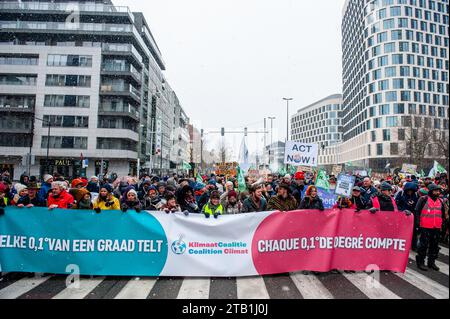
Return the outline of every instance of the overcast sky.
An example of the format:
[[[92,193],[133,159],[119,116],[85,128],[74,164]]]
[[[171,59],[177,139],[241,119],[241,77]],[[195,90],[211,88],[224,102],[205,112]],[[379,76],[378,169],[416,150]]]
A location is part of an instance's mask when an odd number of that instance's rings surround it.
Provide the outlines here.
[[[341,70],[341,37],[340,30],[342,11],[345,0],[172,0],[113,0],[114,4],[130,6],[131,10],[143,12],[161,51],[167,66],[166,77],[175,91],[192,122],[206,130],[218,130],[222,127],[242,130],[246,125],[251,130],[263,128],[263,117],[276,116],[274,135],[284,140],[286,135],[286,105],[282,97],[293,97],[290,115],[294,114],[298,109],[334,93],[342,93]],[[250,152],[263,146],[263,137],[249,136]],[[236,145],[235,154],[238,150],[242,136],[231,136],[226,140],[229,145]],[[216,144],[217,138],[209,143]]]

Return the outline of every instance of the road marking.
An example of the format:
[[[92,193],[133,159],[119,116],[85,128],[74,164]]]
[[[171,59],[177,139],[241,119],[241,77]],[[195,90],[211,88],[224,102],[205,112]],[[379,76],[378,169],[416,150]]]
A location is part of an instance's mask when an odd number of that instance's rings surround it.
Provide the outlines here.
[[[185,278],[178,294],[177,299],[209,299],[210,283],[210,279],[198,278]]]
[[[449,265],[446,264],[437,260],[436,259],[435,264],[441,269],[439,270],[442,274],[443,273],[448,276],[449,276]],[[411,251],[409,255],[409,259],[410,258],[415,261],[416,259],[417,253]]]
[[[130,280],[115,297],[114,299],[146,299],[153,287],[157,280],[157,279],[149,278],[141,279],[137,277]]]
[[[85,297],[93,290],[106,278],[103,277],[99,277],[101,278],[87,279],[80,279],[80,287],[78,288],[67,288],[62,291],[53,297],[53,299],[82,299]]]
[[[23,278],[8,286],[1,290],[0,291],[0,299],[15,299],[33,289],[48,280],[51,277],[43,277],[37,276],[33,278]]]
[[[371,299],[401,299],[400,297],[381,284],[380,282],[365,273],[361,273],[347,274],[342,274],[354,285],[360,290],[368,297]]]
[[[449,249],[445,247],[441,246],[440,245],[440,250],[439,252],[444,255],[449,256]]]
[[[264,281],[262,277],[249,277],[245,278],[236,278],[237,286],[237,295],[238,299],[270,299],[269,295],[266,288]]]
[[[405,274],[394,273],[395,275],[415,286],[428,294],[433,297],[437,299],[449,299],[449,289],[442,285],[411,269],[407,268]]]
[[[304,299],[334,299],[333,295],[329,291],[317,278],[316,276],[312,275],[306,275],[299,273],[293,273],[289,275],[300,292]]]

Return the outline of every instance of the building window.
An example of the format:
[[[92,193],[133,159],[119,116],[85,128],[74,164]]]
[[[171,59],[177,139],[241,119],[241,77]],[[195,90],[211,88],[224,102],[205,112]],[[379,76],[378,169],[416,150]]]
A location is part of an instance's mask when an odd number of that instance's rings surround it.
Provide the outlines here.
[[[90,96],[86,96],[64,95],[46,95],[44,101],[44,106],[47,107],[72,107],[89,108],[90,106]]]
[[[92,67],[92,56],[88,55],[67,55],[49,54],[47,58],[47,65],[50,66],[62,66],[83,67]]]
[[[12,74],[0,74],[0,85],[11,85],[32,86],[36,86],[37,79],[37,75]]]
[[[87,137],[81,137],[61,136],[50,136],[49,148],[56,149],[87,149],[87,145],[88,139]],[[47,148],[48,139],[47,135],[42,137],[41,148],[44,148],[43,149]]]
[[[391,143],[390,146],[390,154],[393,155],[398,155],[399,153],[399,147],[398,143]]]
[[[90,87],[91,85],[91,76],[77,75],[55,75],[49,74],[46,78],[46,86],[60,86],[83,87]]]
[[[398,140],[400,141],[404,141],[406,138],[405,129],[398,129]]]
[[[16,55],[11,54],[1,54],[0,57],[0,65],[37,65],[38,63],[39,57],[37,56]]]
[[[383,154],[383,144],[377,144],[377,156],[382,156]]]
[[[390,130],[388,129],[384,129],[383,132],[383,141],[390,141],[391,139]]]

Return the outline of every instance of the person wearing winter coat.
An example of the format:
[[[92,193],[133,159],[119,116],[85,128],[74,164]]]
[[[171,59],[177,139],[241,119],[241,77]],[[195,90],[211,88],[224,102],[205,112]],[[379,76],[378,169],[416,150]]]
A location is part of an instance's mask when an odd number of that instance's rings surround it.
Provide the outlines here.
[[[43,182],[40,189],[38,193],[38,197],[40,201],[45,201],[47,200],[52,188],[52,184],[54,180],[52,175],[47,174],[43,176]]]
[[[392,196],[392,185],[386,182],[383,182],[380,187],[380,193],[372,199],[372,207],[369,211],[373,214],[379,211],[385,211],[383,212],[393,211],[398,212],[399,210],[395,200]],[[406,211],[408,215],[413,213],[409,211]]]
[[[428,187],[428,195],[420,198],[418,202],[415,210],[419,216],[420,237],[417,249],[416,263],[418,268],[423,271],[429,270],[425,266],[425,259],[428,255],[428,260],[427,267],[436,271],[440,270],[435,262],[438,257],[439,251],[439,242],[440,234],[443,223],[446,213],[443,201],[440,197],[441,193],[441,187],[435,184],[430,184]]]
[[[210,195],[210,200],[203,206],[202,211],[206,218],[210,218],[212,216],[217,219],[219,215],[223,215],[224,209],[221,203],[220,202],[220,193],[217,191],[212,191]]]
[[[267,200],[264,198],[263,193],[264,187],[261,185],[258,186],[250,188],[250,196],[245,199],[242,206],[241,212],[244,213],[263,212],[267,210]]]
[[[416,207],[419,200],[418,189],[418,184],[411,182],[407,182],[404,186],[402,191],[399,192],[395,198],[398,209],[402,211],[410,211],[413,213],[415,221],[415,226],[413,232],[412,244],[411,249],[416,252],[417,248],[417,242],[419,229],[418,225],[418,221],[419,217],[416,211]]]
[[[317,210],[323,211],[325,210],[322,199],[318,196],[318,191],[316,186],[310,185],[306,191],[305,196],[300,205],[300,209]]]
[[[155,186],[152,185],[148,187],[147,193],[144,197],[142,202],[143,204],[143,209],[151,211],[159,211],[164,204],[166,204],[166,201],[161,199]]]
[[[65,188],[65,186],[63,182],[53,182],[52,185],[51,193],[48,198],[48,206],[49,210],[52,210],[57,208],[64,209],[70,209],[72,208],[74,204],[74,200],[73,196],[68,193]]]
[[[374,187],[370,178],[369,177],[365,177],[363,181],[363,185],[359,188],[361,188],[361,194],[365,202],[370,202],[376,195],[377,197],[378,192],[377,188]]]
[[[11,202],[12,207],[13,206],[17,206],[18,202],[21,201],[26,201],[26,199],[28,196],[28,187],[25,185],[18,183],[20,184],[15,184],[14,188],[15,190],[15,194]]]
[[[178,203],[180,206],[182,211],[187,211],[190,213],[200,213],[200,210],[195,198],[193,188],[188,185],[186,185],[182,187],[178,193]]]
[[[103,210],[120,210],[121,206],[119,201],[113,194],[113,189],[111,185],[109,184],[103,184],[100,188],[99,192],[99,196],[93,201],[93,209],[98,213],[99,213]]]
[[[41,201],[38,197],[37,195],[39,188],[36,183],[32,183],[30,182],[28,187],[28,191],[26,196],[20,198],[17,203],[17,207],[21,208],[24,207],[30,208],[35,207],[45,207],[47,206],[45,201]]]
[[[8,187],[2,182],[0,182],[0,215],[3,215],[4,213],[4,207],[5,209],[8,205],[9,207],[9,200],[7,196]]]
[[[361,192],[361,188],[357,186],[355,186],[352,191],[352,195],[350,199],[350,200],[358,212],[362,210],[366,210],[370,208],[371,208],[371,202],[366,202],[364,198],[362,197]]]
[[[139,214],[142,210],[142,205],[138,198],[138,195],[134,188],[130,188],[126,193],[124,193],[123,197],[124,197],[121,203],[121,208],[122,212],[127,212],[128,210],[132,210],[134,209]]]
[[[91,194],[87,189],[83,188],[78,191],[77,193],[77,197],[73,198],[75,199],[75,203],[74,208],[76,209],[80,209],[88,210],[93,209]]]
[[[285,183],[281,183],[278,187],[278,191],[276,196],[271,197],[268,203],[268,211],[276,210],[285,212],[294,210],[298,209],[298,204],[295,198],[291,194],[291,190],[290,185]]]
[[[222,201],[222,205],[224,208],[224,214],[237,214],[241,213],[242,209],[242,204],[238,199],[238,194],[233,190],[228,192],[227,198],[226,199]]]
[[[181,209],[176,200],[176,198],[174,194],[167,194],[165,198],[166,203],[160,208],[160,211],[162,211],[168,214],[172,213],[181,212]]]
[[[86,187],[87,190],[91,193],[99,193],[100,190],[99,181],[98,177],[94,176],[92,176]]]

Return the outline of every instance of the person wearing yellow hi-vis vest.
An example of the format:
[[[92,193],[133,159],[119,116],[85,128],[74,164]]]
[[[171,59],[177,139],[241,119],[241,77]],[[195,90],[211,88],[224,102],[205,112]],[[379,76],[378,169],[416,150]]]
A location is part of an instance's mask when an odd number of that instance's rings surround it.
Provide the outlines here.
[[[4,183],[0,182],[0,215],[3,215],[4,213],[4,208],[9,205],[9,201],[7,197],[8,188]]]
[[[211,191],[210,199],[207,204],[203,206],[202,211],[206,218],[210,218],[212,216],[217,219],[219,215],[222,215],[224,210],[223,206],[220,202],[220,193],[217,191],[213,191],[212,193]]]

